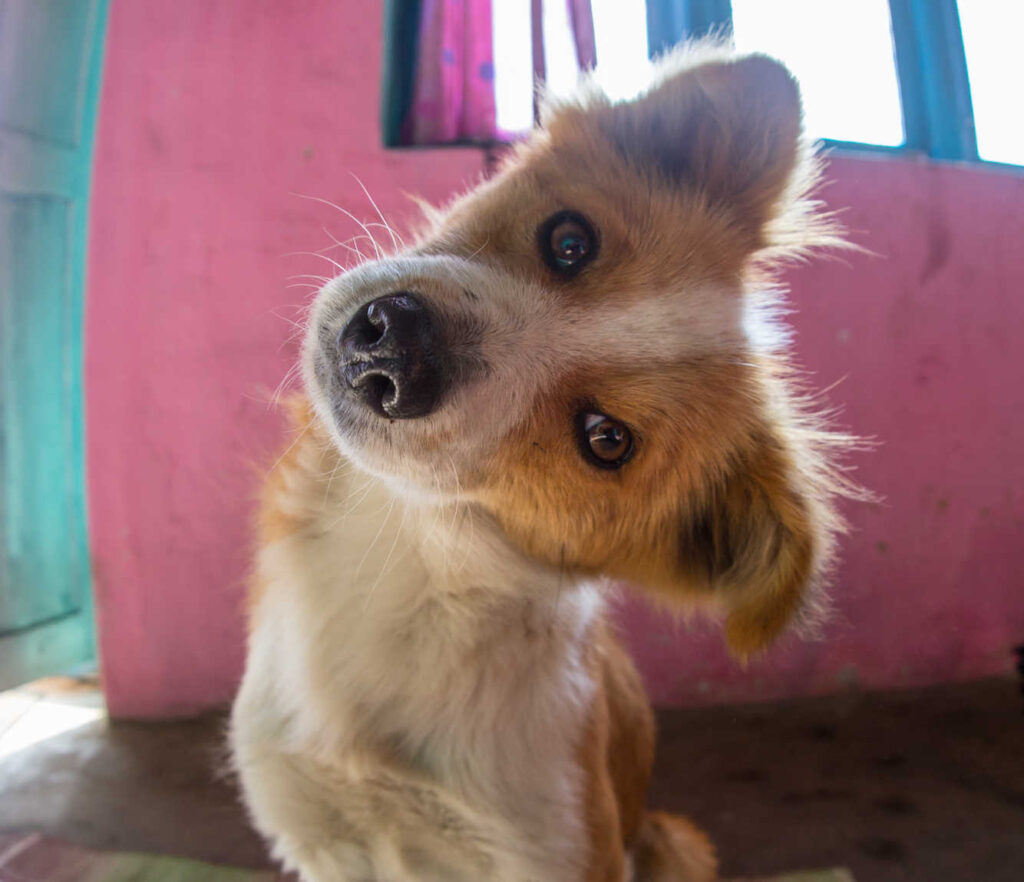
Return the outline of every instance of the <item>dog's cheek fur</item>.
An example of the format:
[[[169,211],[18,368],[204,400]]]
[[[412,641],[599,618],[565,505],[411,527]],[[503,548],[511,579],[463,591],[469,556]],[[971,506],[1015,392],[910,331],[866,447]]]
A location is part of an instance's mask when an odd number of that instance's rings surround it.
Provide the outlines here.
[[[701,358],[660,375],[641,372],[591,368],[561,378],[556,389],[538,397],[533,410],[484,467],[479,497],[518,545],[538,558],[573,571],[619,575],[623,568],[663,575],[665,560],[677,555],[678,540],[669,523],[679,511],[680,501],[699,486],[703,470],[712,467],[722,448],[722,438],[743,437],[747,417],[742,403],[742,366]],[[595,407],[634,428],[636,455],[620,470],[599,469],[584,459],[576,433],[575,416],[580,407]]]
[[[661,378],[588,372],[566,380],[562,396],[545,396],[516,436],[503,445],[489,466],[481,498],[514,541],[533,555],[572,572],[599,573],[633,582],[674,607],[712,606],[726,612],[726,639],[732,651],[741,657],[766,648],[803,607],[829,549],[835,522],[825,486],[812,478],[818,470],[813,450],[798,447],[799,427],[762,413],[763,385],[747,364],[748,355],[694,361]],[[579,450],[571,416],[584,393],[606,412],[634,427],[638,433],[636,457],[616,472],[599,469],[585,461]]]

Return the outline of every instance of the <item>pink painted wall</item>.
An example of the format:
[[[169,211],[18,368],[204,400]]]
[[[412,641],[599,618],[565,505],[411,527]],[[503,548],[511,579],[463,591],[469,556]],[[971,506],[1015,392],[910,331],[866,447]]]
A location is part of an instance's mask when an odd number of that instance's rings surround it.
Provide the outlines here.
[[[281,3],[143,3],[113,0],[97,150],[87,321],[88,469],[92,547],[103,671],[111,710],[120,716],[183,715],[230,698],[242,664],[241,598],[248,552],[247,525],[259,467],[279,441],[279,422],[265,401],[295,359],[288,322],[308,290],[287,287],[293,274],[324,272],[328,265],[311,256],[287,256],[331,244],[322,226],[344,240],[356,230],[339,212],[289,194],[322,196],[369,220],[374,213],[350,172],[358,174],[390,218],[410,215],[403,189],[440,201],[480,173],[482,159],[473,151],[387,153],[378,147],[379,4],[333,0]],[[626,631],[657,701],[683,704],[950,680],[1006,671],[1010,645],[1024,639],[1024,456],[1024,398],[1019,340],[1024,338],[1024,175],[846,156],[833,161],[828,195],[862,245],[875,252],[802,268],[792,274],[800,356],[822,386],[845,378],[831,398],[845,405],[844,422],[882,443],[875,453],[858,457],[860,479],[887,501],[849,508],[854,527],[835,589],[837,615],[821,643],[788,642],[743,670],[727,658],[711,628],[672,626],[634,605],[622,612]]]
[[[690,637],[634,608],[626,616],[630,644],[641,659],[655,695],[664,703],[690,704],[828,692],[853,687],[898,687],[967,679],[1011,671],[1011,647],[1024,641],[1024,348],[1024,172],[860,156],[833,159],[825,195],[831,206],[848,208],[841,217],[857,243],[875,253],[808,265],[790,273],[799,358],[821,388],[837,383],[829,398],[842,408],[842,423],[879,444],[873,452],[855,457],[857,480],[883,498],[880,503],[847,505],[852,531],[843,542],[843,560],[832,591],[837,611],[819,643],[787,640],[744,670],[730,660],[707,628]]]

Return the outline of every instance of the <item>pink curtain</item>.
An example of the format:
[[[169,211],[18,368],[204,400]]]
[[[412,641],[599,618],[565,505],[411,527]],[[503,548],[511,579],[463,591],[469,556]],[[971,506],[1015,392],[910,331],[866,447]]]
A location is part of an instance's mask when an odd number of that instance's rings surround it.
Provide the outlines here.
[[[493,144],[507,138],[497,130],[495,96],[495,64],[492,33],[492,3],[506,0],[422,0],[412,94],[402,129],[402,143],[409,145],[433,145],[459,143]],[[533,46],[523,46],[523,52],[533,52],[535,74],[543,79],[543,38],[540,20],[543,2],[566,3],[579,68],[592,68],[596,62],[594,31],[590,0],[530,0],[533,23]]]
[[[489,143],[495,139],[495,111],[491,0],[422,0],[419,47],[412,101],[408,118],[407,143],[426,144],[461,142]]]

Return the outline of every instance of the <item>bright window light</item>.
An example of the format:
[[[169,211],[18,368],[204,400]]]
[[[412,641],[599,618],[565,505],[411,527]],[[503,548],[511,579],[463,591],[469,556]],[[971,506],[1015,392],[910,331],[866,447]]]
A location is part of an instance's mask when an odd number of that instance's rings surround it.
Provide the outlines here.
[[[1021,111],[1021,89],[1024,84],[1024,55],[1021,51],[1020,38],[1024,30],[1024,3],[1004,0],[958,0],[958,5],[974,113],[979,156],[987,160],[1024,165],[1024,115]]]
[[[905,138],[891,28],[888,0],[732,0],[735,41],[739,51],[760,51],[783,60],[800,82],[803,96],[806,130],[812,137],[893,146],[903,145]]]
[[[595,78],[607,95],[614,100],[624,100],[634,97],[649,84],[651,73],[651,64],[649,59],[645,0],[592,0],[592,13],[594,21],[596,58]]]
[[[98,691],[88,690],[65,692],[50,690],[44,685],[50,681],[39,681],[39,683],[0,693],[0,759],[53,737],[90,724],[105,717],[102,696]]]
[[[502,0],[492,5],[492,25],[494,46],[496,119],[499,132],[505,135],[523,134],[533,126],[533,75],[530,0]],[[601,88],[615,101],[634,97],[649,83],[651,66],[648,56],[645,0],[592,0],[597,63],[594,75]],[[566,0],[543,0],[544,51],[547,87],[555,95],[567,95],[576,88],[579,74]]]
[[[495,96],[496,124],[499,134],[507,136],[529,131],[533,123],[533,74],[530,0],[503,0],[492,5],[493,54],[495,70]]]
[[[548,1],[543,3],[543,34],[546,84],[549,91],[556,95],[570,94],[576,86],[580,75],[569,17],[568,4],[563,0]]]

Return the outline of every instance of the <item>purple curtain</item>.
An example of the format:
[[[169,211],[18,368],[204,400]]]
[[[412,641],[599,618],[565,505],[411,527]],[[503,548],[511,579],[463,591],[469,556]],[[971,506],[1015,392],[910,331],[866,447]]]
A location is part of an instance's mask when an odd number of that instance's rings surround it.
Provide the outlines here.
[[[582,70],[589,70],[596,66],[596,45],[591,0],[567,0],[570,24],[572,28],[578,67]]]
[[[495,60],[493,56],[492,18],[492,0],[422,0],[411,101],[402,128],[402,143],[409,145],[435,145],[459,143],[491,144],[508,138],[497,130],[495,98]],[[590,0],[530,0],[533,22],[533,46],[523,46],[523,52],[533,52],[535,74],[542,80],[544,72],[541,18],[542,2],[567,3],[577,62],[581,69],[593,67],[596,61],[593,21]]]

